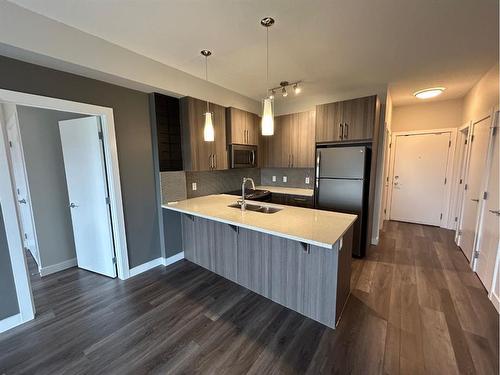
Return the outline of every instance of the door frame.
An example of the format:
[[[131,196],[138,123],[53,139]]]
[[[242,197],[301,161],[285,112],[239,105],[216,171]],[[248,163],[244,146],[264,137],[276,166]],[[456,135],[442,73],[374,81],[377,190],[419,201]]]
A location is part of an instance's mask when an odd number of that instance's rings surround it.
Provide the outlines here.
[[[101,118],[104,148],[111,206],[111,213],[113,224],[113,234],[118,277],[123,280],[127,279],[130,275],[120,178],[113,109],[106,107],[47,97],[19,92],[0,89],[0,102],[61,111],[97,116]],[[19,224],[17,218],[17,211],[15,201],[15,192],[13,187],[7,148],[7,144],[5,126],[0,126],[0,201],[3,214],[8,244],[20,313],[20,324],[34,318],[34,304],[26,258],[22,244]]]
[[[450,204],[453,168],[455,153],[457,133],[457,128],[443,128],[439,129],[420,130],[410,131],[404,131],[392,132],[390,147],[391,148],[389,166],[389,175],[387,201],[387,215],[389,219],[392,207],[392,196],[394,185],[393,186],[396,148],[396,141],[397,137],[404,136],[432,134],[450,133],[450,138],[451,144],[449,148],[448,158],[445,177],[447,180],[444,197],[443,206],[443,218],[440,227],[445,228],[449,228],[450,224],[448,219],[450,210]]]
[[[467,142],[464,153],[459,150],[459,158],[457,162],[458,166],[457,173],[457,177],[454,182],[457,187],[456,195],[457,203],[456,208],[457,224],[455,230],[455,243],[460,247],[461,233],[461,229],[463,222],[463,211],[465,203],[465,189],[469,165],[470,149],[472,130],[472,121],[469,121],[461,126],[457,135],[457,144],[459,139],[463,139]],[[460,134],[464,132],[467,129],[467,133],[464,138]],[[463,183],[459,183],[461,179]]]

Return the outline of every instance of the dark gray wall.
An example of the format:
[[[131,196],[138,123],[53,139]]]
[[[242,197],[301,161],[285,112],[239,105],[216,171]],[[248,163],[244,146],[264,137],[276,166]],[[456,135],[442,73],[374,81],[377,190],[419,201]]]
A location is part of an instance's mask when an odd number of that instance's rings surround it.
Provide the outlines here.
[[[171,211],[163,208],[163,222],[164,230],[165,248],[166,258],[170,257],[182,251],[183,249],[182,239],[182,235],[181,214],[177,212]]]
[[[39,66],[0,56],[0,88],[114,108],[114,115],[120,172],[130,267],[134,267],[161,256],[159,225],[154,173],[148,95],[144,93],[99,81]]]
[[[0,206],[0,320],[15,315],[19,313],[19,309],[13,275],[10,256],[7,241],[2,211]]]

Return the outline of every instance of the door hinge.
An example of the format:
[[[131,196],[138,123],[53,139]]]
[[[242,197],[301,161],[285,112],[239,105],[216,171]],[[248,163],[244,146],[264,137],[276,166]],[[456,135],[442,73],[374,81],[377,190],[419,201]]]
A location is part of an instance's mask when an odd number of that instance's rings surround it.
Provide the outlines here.
[[[10,148],[14,147],[13,146],[12,142],[10,140],[9,143]]]
[[[474,135],[472,135],[471,137],[471,141],[472,143],[474,139]]]
[[[24,234],[25,239],[29,238],[28,237],[26,233],[24,233]]]
[[[446,186],[447,180],[447,178],[444,179],[444,183]]]
[[[98,134],[99,139],[102,140],[103,140],[103,132],[101,131],[99,131]]]
[[[468,188],[468,186],[466,183],[464,189],[465,190],[469,189]]]
[[[105,199],[106,204],[109,205],[110,205],[110,199],[111,198],[107,197]]]
[[[116,264],[117,262],[116,257],[115,255],[112,259],[113,264]]]
[[[455,217],[454,221],[457,222],[458,221],[458,217]]]
[[[384,209],[384,215],[386,213],[386,209]]]
[[[465,145],[469,144],[468,143],[468,139],[465,139]]]
[[[478,259],[480,254],[480,252],[476,250],[477,251],[474,251],[473,257],[474,259]]]
[[[440,220],[442,220],[443,216],[442,212],[440,215]]]
[[[459,230],[458,232],[458,236],[461,236],[462,234],[462,230]]]
[[[461,178],[459,181],[459,184],[462,184],[463,182],[463,180]]]
[[[389,144],[389,148],[393,147],[392,146],[392,142],[390,143]]]
[[[485,191],[483,194],[483,200],[487,200],[488,196],[488,192]]]
[[[449,140],[449,149],[451,146],[451,140]]]

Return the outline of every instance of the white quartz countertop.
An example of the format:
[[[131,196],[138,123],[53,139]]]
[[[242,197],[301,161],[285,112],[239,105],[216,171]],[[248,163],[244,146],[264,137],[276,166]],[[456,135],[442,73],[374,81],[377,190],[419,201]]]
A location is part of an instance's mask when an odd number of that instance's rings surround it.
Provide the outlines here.
[[[287,194],[305,196],[312,197],[314,193],[314,189],[298,188],[287,187],[273,186],[264,186],[260,185],[262,186],[257,186],[256,189],[267,190],[271,191],[272,193],[276,193]]]
[[[356,215],[289,206],[272,204],[247,200],[247,202],[262,205],[280,207],[281,211],[270,214],[248,211],[243,212],[239,209],[227,206],[236,202],[237,197],[231,195],[221,194],[188,199],[163,205],[167,209],[240,227],[294,240],[329,249],[340,239],[356,220]]]

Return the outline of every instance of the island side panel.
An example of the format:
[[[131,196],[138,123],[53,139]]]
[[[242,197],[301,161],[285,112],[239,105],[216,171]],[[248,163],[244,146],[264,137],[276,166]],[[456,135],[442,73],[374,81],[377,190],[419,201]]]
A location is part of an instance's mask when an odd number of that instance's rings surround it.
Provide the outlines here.
[[[338,269],[337,286],[336,309],[336,323],[338,323],[350,293],[351,266],[352,260],[353,231],[353,227],[352,225],[344,235],[342,241],[343,245],[339,252],[339,258],[338,260],[339,264]]]

